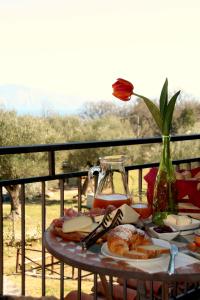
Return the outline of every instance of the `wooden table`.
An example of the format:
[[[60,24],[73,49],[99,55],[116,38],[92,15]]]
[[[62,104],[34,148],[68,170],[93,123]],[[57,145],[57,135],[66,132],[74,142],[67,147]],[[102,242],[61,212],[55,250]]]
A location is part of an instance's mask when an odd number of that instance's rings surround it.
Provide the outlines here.
[[[105,276],[123,278],[125,285],[130,278],[138,280],[138,299],[146,299],[146,295],[143,294],[144,282],[149,280],[151,288],[154,281],[160,281],[162,284],[162,299],[169,299],[169,286],[173,285],[178,282],[196,282],[200,281],[200,263],[193,263],[189,265],[180,267],[176,269],[176,273],[170,276],[167,272],[147,273],[127,263],[125,257],[123,261],[101,255],[100,246],[91,247],[91,250],[84,251],[78,243],[64,241],[60,238],[55,236],[50,230],[47,230],[44,236],[45,246],[50,253],[62,262],[79,269],[91,272],[99,275],[105,287]],[[112,299],[112,294],[111,290],[107,285],[106,290],[106,299]],[[182,240],[177,242],[181,249],[184,250],[184,237]],[[150,299],[153,299],[152,289],[149,293]],[[127,299],[126,293],[124,291],[124,299]]]

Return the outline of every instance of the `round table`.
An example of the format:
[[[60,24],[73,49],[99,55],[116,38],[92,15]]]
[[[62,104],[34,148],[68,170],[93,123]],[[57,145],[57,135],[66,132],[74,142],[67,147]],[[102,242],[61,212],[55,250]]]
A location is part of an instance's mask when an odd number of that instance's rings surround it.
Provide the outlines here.
[[[113,258],[102,255],[100,250],[100,246],[96,245],[90,250],[82,250],[80,243],[62,241],[62,238],[58,237],[48,229],[45,233],[44,238],[45,245],[48,251],[54,256],[62,262],[67,264],[78,269],[88,271],[101,276],[107,275],[122,278],[125,280],[127,280],[131,278],[136,279],[140,282],[149,281],[160,281],[163,283],[165,292],[162,293],[162,298],[167,300],[168,296],[168,285],[177,282],[196,282],[200,281],[200,263],[194,263],[184,266],[177,268],[175,274],[170,275],[166,272],[148,273],[141,270],[126,262],[126,258],[123,260],[117,260]]]

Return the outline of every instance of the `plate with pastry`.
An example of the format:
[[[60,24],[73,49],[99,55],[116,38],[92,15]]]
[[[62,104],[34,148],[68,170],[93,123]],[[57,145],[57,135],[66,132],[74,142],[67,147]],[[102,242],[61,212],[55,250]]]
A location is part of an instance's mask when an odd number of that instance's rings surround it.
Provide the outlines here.
[[[125,260],[131,262],[150,262],[159,261],[168,256],[170,252],[170,246],[169,242],[162,240],[151,238],[143,231],[130,224],[125,224],[117,226],[108,233],[107,238],[107,242],[102,245],[101,252],[104,256],[110,257],[121,260]]]
[[[169,214],[166,219],[163,220],[164,224],[168,226],[171,226],[176,230],[181,232],[179,233],[183,235],[189,232],[186,231],[191,231],[200,227],[200,220],[194,219],[186,215],[179,215]]]

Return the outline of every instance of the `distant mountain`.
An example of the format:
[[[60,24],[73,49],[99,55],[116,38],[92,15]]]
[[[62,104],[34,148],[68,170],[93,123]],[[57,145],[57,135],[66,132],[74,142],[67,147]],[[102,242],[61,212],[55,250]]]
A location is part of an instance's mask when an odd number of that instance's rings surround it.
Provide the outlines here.
[[[77,113],[80,107],[81,103],[80,99],[59,94],[46,92],[41,90],[18,85],[0,85],[0,107],[9,110],[15,110],[19,114],[43,115],[48,112],[52,112],[62,114],[73,114]]]

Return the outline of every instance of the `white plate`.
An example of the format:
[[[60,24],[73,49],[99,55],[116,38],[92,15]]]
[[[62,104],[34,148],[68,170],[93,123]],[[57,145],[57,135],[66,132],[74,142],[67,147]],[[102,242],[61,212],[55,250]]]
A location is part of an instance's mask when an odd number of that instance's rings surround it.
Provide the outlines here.
[[[177,231],[188,230],[196,229],[196,228],[200,227],[200,220],[198,220],[191,218],[192,222],[193,223],[184,226],[182,225],[177,225],[169,223],[167,220],[164,220],[164,224],[168,226],[170,226],[177,230]]]
[[[190,230],[180,231],[180,233],[179,233],[181,236],[190,235],[194,233],[194,229]]]
[[[190,254],[199,259],[200,259],[200,253],[189,250],[189,254]]]
[[[172,228],[173,232],[159,233],[154,230],[154,228],[155,226],[151,227],[149,229],[150,234],[154,237],[165,240],[170,241],[172,240],[179,235],[180,232],[178,231],[174,231],[176,230]]]
[[[107,244],[108,243],[104,243],[101,248],[101,253],[105,256],[117,259],[118,260],[126,260],[124,261],[129,262],[134,263],[132,262],[141,263],[149,263],[162,261],[164,258],[168,257],[169,254],[162,254],[157,257],[153,258],[145,259],[135,259],[129,258],[115,254],[109,251]],[[158,245],[163,247],[168,248],[170,249],[170,245],[169,242],[163,240],[152,238],[153,244]]]

